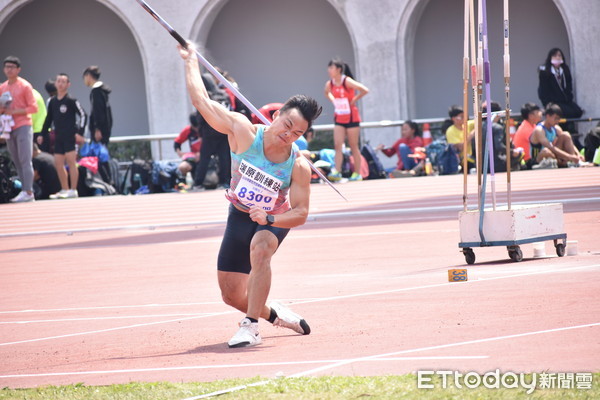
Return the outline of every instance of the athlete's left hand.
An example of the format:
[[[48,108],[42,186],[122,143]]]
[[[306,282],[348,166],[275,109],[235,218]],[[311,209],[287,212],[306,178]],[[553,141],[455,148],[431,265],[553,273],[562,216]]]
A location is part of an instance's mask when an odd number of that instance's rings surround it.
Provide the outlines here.
[[[264,225],[268,224],[266,219],[267,215],[266,211],[261,208],[257,206],[251,206],[249,210],[249,215],[252,220],[260,225]]]

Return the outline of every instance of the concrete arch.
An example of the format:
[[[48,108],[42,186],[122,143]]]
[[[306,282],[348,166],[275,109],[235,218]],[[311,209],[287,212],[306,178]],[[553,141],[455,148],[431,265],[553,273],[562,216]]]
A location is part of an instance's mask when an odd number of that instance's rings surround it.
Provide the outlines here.
[[[462,104],[462,48],[463,2],[458,0],[409,0],[400,18],[397,40],[400,90],[406,92],[407,106],[402,108],[405,118],[444,117],[448,107],[453,104]],[[511,102],[513,110],[518,110],[522,104],[528,101],[540,102],[537,96],[537,67],[543,60],[548,49],[557,46],[563,48],[566,54],[570,54],[570,45],[573,39],[569,26],[569,19],[561,0],[548,1],[536,0],[528,2],[511,2]],[[503,98],[502,25],[502,3],[490,3],[488,7],[490,62],[492,70],[492,97],[502,103]],[[532,30],[529,16],[536,12],[543,24],[539,24]]]
[[[284,101],[292,94],[303,93],[313,96],[327,109],[329,105],[323,94],[323,86],[327,78],[326,70],[328,61],[333,57],[340,56],[352,66],[357,66],[357,61],[355,57],[356,43],[352,30],[348,25],[341,5],[337,1],[321,0],[310,0],[311,5],[300,4],[311,11],[312,20],[299,18],[293,21],[286,20],[286,26],[282,25],[281,18],[271,20],[275,26],[268,26],[275,33],[273,43],[264,42],[257,44],[254,35],[265,35],[265,29],[261,29],[264,21],[262,13],[271,10],[268,3],[254,4],[255,13],[246,13],[242,19],[238,10],[252,7],[246,2],[237,2],[233,0],[209,0],[204,3],[192,25],[190,37],[204,47],[204,56],[211,62],[229,71],[238,81],[244,94],[257,107],[272,101]],[[284,44],[288,42],[305,50],[302,55],[292,55],[281,63],[286,72],[270,69],[273,63],[257,62],[258,57],[272,61],[271,47]],[[295,32],[299,29],[305,29],[308,40],[298,35],[290,34],[281,40],[276,33],[290,30]],[[278,3],[278,12],[282,12],[283,7],[291,8],[297,11],[298,3],[294,2]],[[328,123],[333,113],[333,106],[319,119],[319,123]],[[327,31],[327,24],[334,24],[336,28],[333,33]],[[327,38],[331,36],[341,38],[337,44]],[[315,30],[323,33],[317,42]],[[358,68],[354,67],[352,71],[356,74]],[[236,28],[246,30],[238,33]]]
[[[424,11],[430,0],[409,0],[402,12],[399,21],[397,31],[397,46],[398,79],[400,94],[400,99],[405,98],[406,100],[400,104],[400,114],[402,119],[407,118],[415,114],[416,110],[415,98],[416,88],[414,77],[414,65],[412,61],[414,57],[415,36],[419,22]]]
[[[53,3],[28,0],[5,1],[4,7],[0,8],[0,26],[4,33],[0,38],[1,53],[10,52],[20,57],[24,63],[23,74],[45,97],[44,82],[59,72],[67,72],[71,77],[70,94],[78,99],[86,110],[90,112],[89,89],[83,83],[81,76],[84,68],[93,64],[99,65],[102,72],[101,79],[114,89],[111,98],[114,119],[113,136],[148,133],[148,107],[145,80],[147,63],[141,37],[126,13],[112,1],[107,0],[87,1],[61,0]],[[23,17],[36,28],[33,36],[28,25],[22,22]]]

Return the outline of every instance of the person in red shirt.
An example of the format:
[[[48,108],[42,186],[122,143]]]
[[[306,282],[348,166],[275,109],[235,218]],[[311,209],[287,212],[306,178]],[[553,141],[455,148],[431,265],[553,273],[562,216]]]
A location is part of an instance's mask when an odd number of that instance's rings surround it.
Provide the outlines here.
[[[530,137],[538,123],[542,120],[542,112],[539,106],[534,103],[530,102],[523,105],[521,109],[522,122],[518,128],[513,138],[513,143],[516,148],[522,148],[524,151],[524,160],[529,164],[529,160],[531,159],[530,150]]]
[[[361,170],[361,154],[359,146],[360,138],[360,117],[356,102],[368,93],[369,89],[364,85],[354,79],[348,65],[339,60],[331,60],[328,65],[328,73],[330,78],[325,85],[325,96],[333,103],[335,108],[334,119],[334,135],[335,157],[335,165],[328,177],[331,181],[338,181],[342,178],[341,171],[343,160],[343,146],[347,137],[354,161],[356,160],[353,173],[349,180],[354,181],[358,181],[362,180],[362,176],[357,172]]]
[[[417,166],[417,162],[414,157],[410,157],[409,155],[414,154],[417,148],[424,148],[424,143],[418,126],[415,122],[408,120],[402,126],[401,137],[390,147],[386,149],[382,143],[375,149],[382,151],[386,156],[390,157],[397,153],[398,157],[398,161],[396,169],[391,173],[394,174],[400,173],[400,171],[409,171]]]
[[[275,103],[269,103],[265,105],[258,109],[258,110],[269,122],[273,122],[273,114],[280,109],[283,105],[283,103],[273,102]],[[261,120],[255,114],[251,114],[251,122],[254,124],[262,124]]]
[[[200,158],[200,152],[202,141],[199,130],[199,123],[196,112],[194,112],[189,115],[190,124],[183,129],[174,141],[174,149],[182,161],[178,167],[180,173],[184,178],[188,172],[192,172],[192,177],[196,166]],[[190,152],[186,152],[182,151],[182,145],[187,141],[189,141]]]

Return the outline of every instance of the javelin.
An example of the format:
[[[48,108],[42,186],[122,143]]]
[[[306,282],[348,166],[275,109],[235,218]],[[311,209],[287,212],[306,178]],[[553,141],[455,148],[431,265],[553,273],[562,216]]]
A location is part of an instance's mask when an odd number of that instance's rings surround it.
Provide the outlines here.
[[[200,63],[210,71],[220,82],[233,92],[234,95],[244,104],[267,126],[271,125],[267,118],[259,112],[247,98],[225,78],[201,55],[199,51],[195,51]],[[150,15],[166,29],[169,33],[182,47],[188,49],[187,41],[143,0],[136,0]],[[310,160],[307,160],[311,169],[337,193],[345,200],[348,201],[341,193],[319,170]]]

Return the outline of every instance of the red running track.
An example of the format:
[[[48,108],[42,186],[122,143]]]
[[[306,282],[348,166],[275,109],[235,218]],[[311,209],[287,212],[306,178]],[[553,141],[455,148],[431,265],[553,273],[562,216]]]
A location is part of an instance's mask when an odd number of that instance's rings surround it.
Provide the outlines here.
[[[242,315],[222,304],[216,283],[215,263],[227,207],[223,192],[107,197],[1,205],[0,248],[0,386],[21,387],[82,382],[92,385],[144,381],[210,381],[224,378],[261,376],[272,379],[278,371],[288,376],[402,374],[422,369],[474,371],[587,372],[600,370],[600,244],[600,168],[524,171],[512,175],[513,204],[563,202],[568,240],[578,240],[579,254],[558,259],[548,241],[546,258],[533,258],[532,245],[522,245],[525,261],[513,264],[502,247],[476,248],[477,264],[468,266],[469,282],[447,283],[447,269],[466,265],[459,248],[458,211],[462,209],[462,176],[429,177],[358,182],[337,186],[351,200],[347,204],[325,185],[312,185],[311,215],[307,224],[292,231],[274,258],[271,297],[288,304],[308,320],[314,333],[303,337],[261,321],[263,344],[254,348],[230,350],[226,345]],[[505,202],[505,174],[498,174],[497,185],[499,203]],[[471,176],[469,205],[477,203]]]

